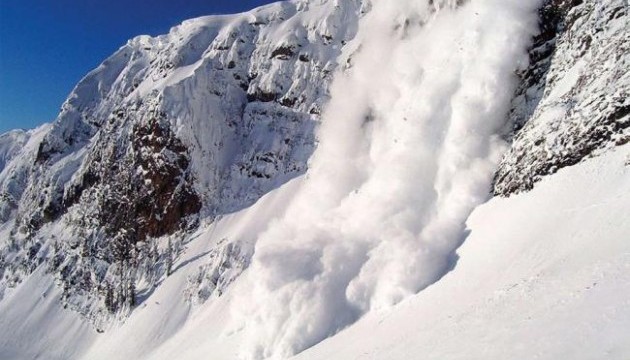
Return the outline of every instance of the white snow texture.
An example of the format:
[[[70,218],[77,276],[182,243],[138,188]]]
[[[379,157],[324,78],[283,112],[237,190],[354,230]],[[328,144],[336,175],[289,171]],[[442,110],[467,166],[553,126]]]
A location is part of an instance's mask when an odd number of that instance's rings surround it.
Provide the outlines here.
[[[447,272],[456,260],[455,251],[465,236],[465,221],[475,207],[487,199],[493,174],[506,146],[498,135],[504,125],[515,83],[515,70],[527,64],[527,47],[536,30],[538,0],[473,0],[457,6],[457,1],[373,0],[371,10],[360,22],[350,69],[337,75],[331,87],[332,99],[324,113],[318,135],[319,143],[300,188],[284,215],[270,226],[258,239],[247,278],[237,286],[232,308],[238,319],[246,319],[244,356],[254,358],[286,358],[315,344],[350,324],[367,312],[388,307],[432,284]]]

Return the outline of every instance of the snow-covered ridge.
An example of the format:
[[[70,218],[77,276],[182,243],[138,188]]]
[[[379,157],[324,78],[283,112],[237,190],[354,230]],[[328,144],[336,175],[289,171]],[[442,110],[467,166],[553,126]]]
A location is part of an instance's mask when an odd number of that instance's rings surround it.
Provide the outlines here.
[[[169,34],[153,38],[144,36],[133,39],[80,82],[66,102],[58,119],[41,145],[37,155],[39,162],[56,163],[81,149],[108,146],[99,142],[102,134],[118,133],[115,137],[125,136],[134,122],[148,122],[155,114],[163,113],[167,125],[186,148],[192,161],[191,170],[196,178],[195,189],[210,210],[216,207],[237,208],[240,204],[212,204],[220,192],[228,192],[226,202],[249,203],[269,189],[269,185],[247,182],[245,192],[239,196],[230,193],[239,187],[232,178],[245,170],[248,177],[268,178],[279,172],[296,174],[302,171],[309,152],[294,154],[292,148],[307,147],[312,141],[312,127],[327,97],[327,86],[343,44],[353,37],[353,26],[349,23],[340,24],[342,17],[357,18],[359,4],[347,2],[340,6],[331,1],[312,6],[304,2],[288,2],[273,4],[241,15],[205,17],[187,21],[171,30]],[[53,174],[42,179],[33,187],[40,188],[57,176],[50,193],[59,195],[69,181],[76,182],[80,176],[69,179],[67,175]],[[297,144],[270,144],[264,133],[270,127],[276,128]],[[35,193],[29,203],[40,201],[55,203],[54,195],[42,200]],[[244,142],[257,144],[246,149],[248,153],[238,154]],[[249,195],[249,188],[262,186],[257,195]],[[82,160],[78,175],[86,170],[86,161]],[[274,125],[281,118],[286,118],[281,127]]]

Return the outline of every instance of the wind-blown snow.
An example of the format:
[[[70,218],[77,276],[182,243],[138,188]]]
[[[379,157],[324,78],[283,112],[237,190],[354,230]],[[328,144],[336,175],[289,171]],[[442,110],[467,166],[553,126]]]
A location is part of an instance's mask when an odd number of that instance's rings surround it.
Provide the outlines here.
[[[538,1],[506,0],[475,0],[458,7],[455,1],[375,1],[371,11],[362,21],[356,41],[357,52],[351,59],[350,71],[338,75],[332,86],[332,100],[324,114],[319,136],[320,143],[311,160],[306,179],[283,217],[277,221],[258,239],[247,281],[241,284],[234,308],[249,320],[246,329],[247,355],[256,358],[284,358],[311,346],[343,328],[368,311],[389,306],[435,282],[452,266],[465,229],[465,220],[473,209],[487,198],[492,175],[505,147],[498,134],[503,126],[515,82],[514,71],[527,63],[526,48],[535,30]]]

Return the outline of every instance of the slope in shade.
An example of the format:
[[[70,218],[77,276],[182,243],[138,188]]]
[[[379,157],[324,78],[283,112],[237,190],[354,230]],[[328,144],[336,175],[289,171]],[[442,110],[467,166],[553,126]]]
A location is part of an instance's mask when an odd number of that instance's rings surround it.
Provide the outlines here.
[[[324,114],[319,134],[320,143],[310,162],[305,181],[284,215],[259,237],[247,279],[237,290],[234,311],[247,320],[245,356],[253,358],[284,358],[308,348],[338,331],[369,311],[390,306],[421,290],[441,277],[455,262],[454,252],[463,239],[466,219],[473,209],[487,198],[494,170],[506,146],[498,135],[503,127],[515,83],[514,71],[527,63],[526,48],[536,29],[536,11],[539,1],[506,0],[446,1],[375,1],[371,12],[361,21],[349,72],[338,75],[332,86],[332,100]]]

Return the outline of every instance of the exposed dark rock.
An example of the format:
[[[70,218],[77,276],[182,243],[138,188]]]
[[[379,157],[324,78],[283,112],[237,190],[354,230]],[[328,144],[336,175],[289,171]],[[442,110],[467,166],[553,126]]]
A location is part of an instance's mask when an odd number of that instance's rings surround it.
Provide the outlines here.
[[[278,96],[277,94],[271,92],[267,92],[260,89],[257,89],[255,92],[247,94],[247,98],[248,102],[253,102],[257,101],[262,102],[271,102],[276,100]]]
[[[88,187],[95,185],[108,187],[107,195],[101,201],[100,221],[106,228],[110,234],[118,233],[121,229],[135,234],[135,241],[143,241],[148,237],[159,237],[179,230],[183,220],[186,216],[198,213],[201,207],[201,201],[192,188],[192,179],[188,170],[189,162],[186,148],[182,144],[172,133],[167,126],[162,126],[157,118],[152,118],[145,123],[141,122],[135,125],[129,143],[118,144],[123,148],[109,152],[114,157],[104,158],[98,165],[101,173],[97,174],[91,169],[85,173],[78,187],[71,192],[72,196],[67,199],[68,204],[76,202],[76,198]],[[107,184],[98,184],[98,179],[107,179]],[[124,149],[131,147],[131,152]],[[122,171],[118,168],[124,164]]]
[[[625,21],[620,16],[627,16],[627,12],[622,11],[624,1],[600,2],[584,2],[577,0],[549,0],[541,9],[541,32],[536,38],[530,54],[530,66],[521,75],[522,82],[517,92],[510,115],[513,125],[513,144],[500,165],[495,178],[494,191],[495,195],[505,196],[532,189],[537,181],[565,167],[574,165],[586,158],[597,155],[601,150],[629,142],[630,106],[628,99],[630,81],[624,59],[630,51],[630,46],[622,26],[610,24],[610,21]]]
[[[285,97],[281,99],[280,104],[287,107],[292,107],[296,104],[297,100],[297,98],[293,98]]]
[[[291,45],[283,45],[274,49],[271,54],[270,57],[282,60],[287,60],[295,56],[295,47]]]

